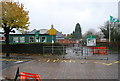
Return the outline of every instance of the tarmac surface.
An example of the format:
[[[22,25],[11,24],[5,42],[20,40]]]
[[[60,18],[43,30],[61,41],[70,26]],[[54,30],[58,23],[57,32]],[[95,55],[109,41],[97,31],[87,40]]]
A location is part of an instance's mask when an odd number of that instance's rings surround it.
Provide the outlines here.
[[[14,66],[14,64],[10,66],[3,69],[2,70],[2,78],[5,78],[14,79],[16,74],[17,69],[19,66],[20,72],[25,72],[38,74],[40,75],[42,79],[118,79],[118,73],[119,73],[118,69],[118,65],[120,62],[118,59],[118,54],[99,55],[94,55],[94,56],[89,53],[88,54],[90,55],[81,55],[78,51],[78,53],[72,51],[73,48],[69,48],[67,51],[67,54],[65,55],[59,56],[61,55],[43,55],[45,56],[40,55],[36,55],[28,56],[27,61],[23,61],[27,58],[25,58],[21,60],[19,59],[15,61],[12,61],[16,64]],[[18,57],[23,57],[20,55],[16,55],[17,58]],[[9,61],[11,60],[6,59]],[[11,55],[14,56],[16,56],[15,55]],[[16,57],[12,58],[14,59]],[[4,60],[5,62],[5,57]],[[22,61],[24,62],[19,62]]]
[[[41,60],[42,59],[38,60],[35,60],[28,62],[17,65],[4,69],[2,73],[3,73],[3,77],[9,76],[7,77],[10,78],[14,79],[15,75],[16,72],[18,67],[20,68],[20,72],[24,72],[40,74],[43,80],[44,79],[118,79],[118,65],[119,61],[112,61],[96,60],[70,60],[58,59],[60,60],[56,59],[53,60],[49,59],[45,59]]]

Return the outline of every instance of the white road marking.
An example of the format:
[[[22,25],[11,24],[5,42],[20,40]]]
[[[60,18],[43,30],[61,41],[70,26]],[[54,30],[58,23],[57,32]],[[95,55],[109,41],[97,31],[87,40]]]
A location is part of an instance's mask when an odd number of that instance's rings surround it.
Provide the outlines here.
[[[20,63],[25,61],[15,61],[17,62],[13,62],[16,63]]]

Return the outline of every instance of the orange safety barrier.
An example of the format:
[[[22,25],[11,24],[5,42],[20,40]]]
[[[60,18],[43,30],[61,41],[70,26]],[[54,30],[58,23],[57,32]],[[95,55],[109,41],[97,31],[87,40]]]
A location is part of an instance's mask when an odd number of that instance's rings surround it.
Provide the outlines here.
[[[31,78],[31,81],[42,81],[40,75],[31,73],[21,72],[20,75],[20,81],[30,81]],[[36,80],[33,80],[34,79]]]
[[[107,47],[92,47],[92,53],[95,54],[107,54]]]

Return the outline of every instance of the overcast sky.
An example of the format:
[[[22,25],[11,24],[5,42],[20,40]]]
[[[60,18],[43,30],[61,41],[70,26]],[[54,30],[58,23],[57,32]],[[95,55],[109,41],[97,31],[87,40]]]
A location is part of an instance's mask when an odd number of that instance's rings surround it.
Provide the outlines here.
[[[91,28],[97,30],[95,31],[99,31],[99,27],[105,23],[108,19],[109,21],[109,16],[111,15],[115,17],[118,17],[118,1],[120,0],[19,0],[19,2],[24,4],[25,8],[29,11],[30,22],[31,22],[29,29],[31,30],[36,29],[49,29],[51,28],[51,24],[53,24],[55,29],[58,29],[56,30],[61,31],[66,34],[72,33],[75,28],[75,26],[78,22],[80,24],[82,29],[82,33],[84,33]],[[17,0],[13,0],[15,1]]]

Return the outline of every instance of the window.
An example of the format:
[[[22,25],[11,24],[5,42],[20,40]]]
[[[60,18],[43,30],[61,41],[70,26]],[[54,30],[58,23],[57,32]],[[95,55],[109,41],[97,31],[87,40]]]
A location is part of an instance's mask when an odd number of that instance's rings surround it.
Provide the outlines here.
[[[14,43],[18,43],[19,41],[18,42],[18,37],[13,37],[13,41]]]
[[[40,37],[36,37],[35,40],[36,42],[40,42]]]
[[[20,43],[24,43],[25,41],[25,37],[20,37]]]
[[[46,42],[46,37],[42,37],[42,42]]]
[[[32,43],[34,42],[34,37],[33,36],[29,38],[29,42]]]

